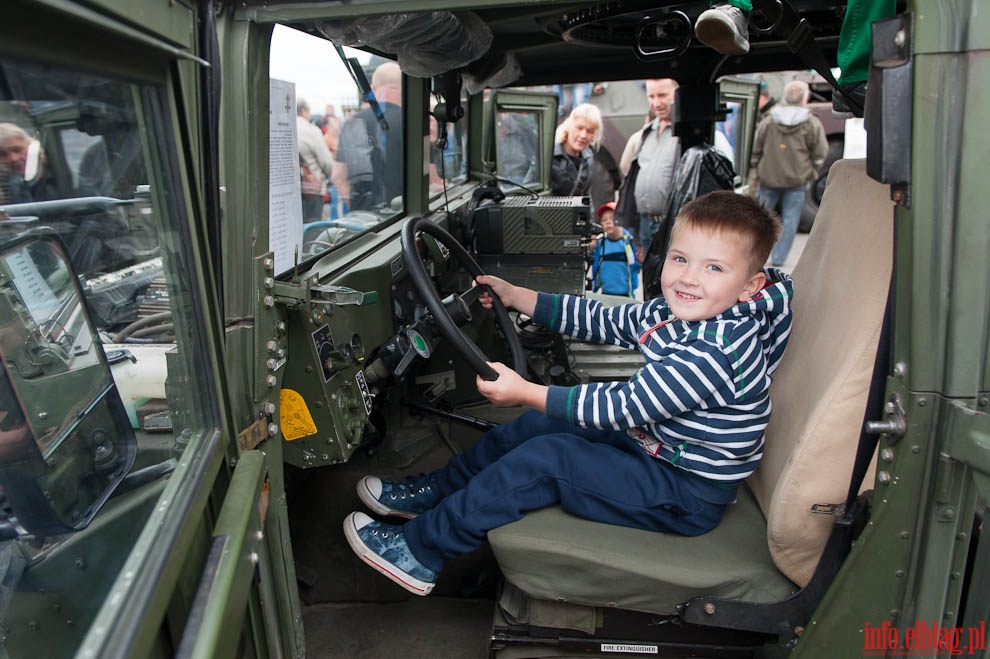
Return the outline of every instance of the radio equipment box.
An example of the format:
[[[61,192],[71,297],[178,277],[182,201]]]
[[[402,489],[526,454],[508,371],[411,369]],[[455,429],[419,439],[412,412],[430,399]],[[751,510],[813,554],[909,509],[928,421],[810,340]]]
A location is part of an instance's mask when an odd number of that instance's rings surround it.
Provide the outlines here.
[[[475,246],[478,254],[583,254],[583,241],[590,236],[592,225],[592,211],[589,197],[507,197],[503,202],[479,207],[474,212],[474,224]]]

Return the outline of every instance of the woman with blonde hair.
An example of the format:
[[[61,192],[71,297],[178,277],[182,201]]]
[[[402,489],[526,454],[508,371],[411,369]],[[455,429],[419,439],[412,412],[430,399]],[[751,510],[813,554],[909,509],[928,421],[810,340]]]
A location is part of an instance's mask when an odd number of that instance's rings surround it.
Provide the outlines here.
[[[602,117],[599,109],[592,104],[584,103],[577,106],[558,127],[555,136],[555,143],[551,166],[550,184],[551,194],[566,196],[589,196],[594,160],[594,152],[600,146],[602,134]]]

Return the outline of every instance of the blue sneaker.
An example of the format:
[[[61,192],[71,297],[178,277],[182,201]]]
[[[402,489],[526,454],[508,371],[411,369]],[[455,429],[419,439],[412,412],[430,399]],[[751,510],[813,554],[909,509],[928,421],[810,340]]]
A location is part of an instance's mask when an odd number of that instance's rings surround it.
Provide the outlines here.
[[[356,554],[373,568],[411,593],[421,596],[428,595],[434,587],[438,573],[421,564],[413,555],[404,537],[401,526],[388,525],[378,522],[361,512],[353,512],[346,517],[343,524],[344,532],[349,545]]]
[[[356,488],[359,499],[371,510],[377,514],[395,516],[411,519],[435,506],[443,497],[433,485],[414,486],[411,481],[386,481],[374,476],[366,476],[357,482]]]

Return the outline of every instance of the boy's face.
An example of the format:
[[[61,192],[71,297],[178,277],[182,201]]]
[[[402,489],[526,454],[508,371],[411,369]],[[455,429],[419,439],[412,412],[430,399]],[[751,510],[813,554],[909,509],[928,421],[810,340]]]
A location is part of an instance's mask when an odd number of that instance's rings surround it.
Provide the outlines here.
[[[616,225],[614,221],[614,212],[610,210],[607,210],[602,213],[601,222],[602,229],[608,238],[614,240],[620,238],[622,235],[622,230],[621,226]]]
[[[766,284],[763,272],[755,273],[751,269],[746,241],[730,233],[714,233],[688,225],[675,225],[661,276],[661,290],[674,315],[681,320],[692,321],[709,319],[750,298]]]

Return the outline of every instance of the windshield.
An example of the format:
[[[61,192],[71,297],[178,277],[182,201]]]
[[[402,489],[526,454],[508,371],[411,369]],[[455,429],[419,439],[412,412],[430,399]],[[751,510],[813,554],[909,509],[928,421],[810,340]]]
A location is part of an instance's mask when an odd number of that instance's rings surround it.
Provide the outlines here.
[[[275,254],[276,270],[280,274],[299,262],[337,246],[401,213],[404,209],[402,112],[403,90],[401,71],[397,64],[348,47],[338,52],[330,41],[277,24],[272,37],[270,63],[271,89],[270,158],[270,246]],[[354,79],[355,74],[374,95],[376,106],[372,108],[365,91]]]

